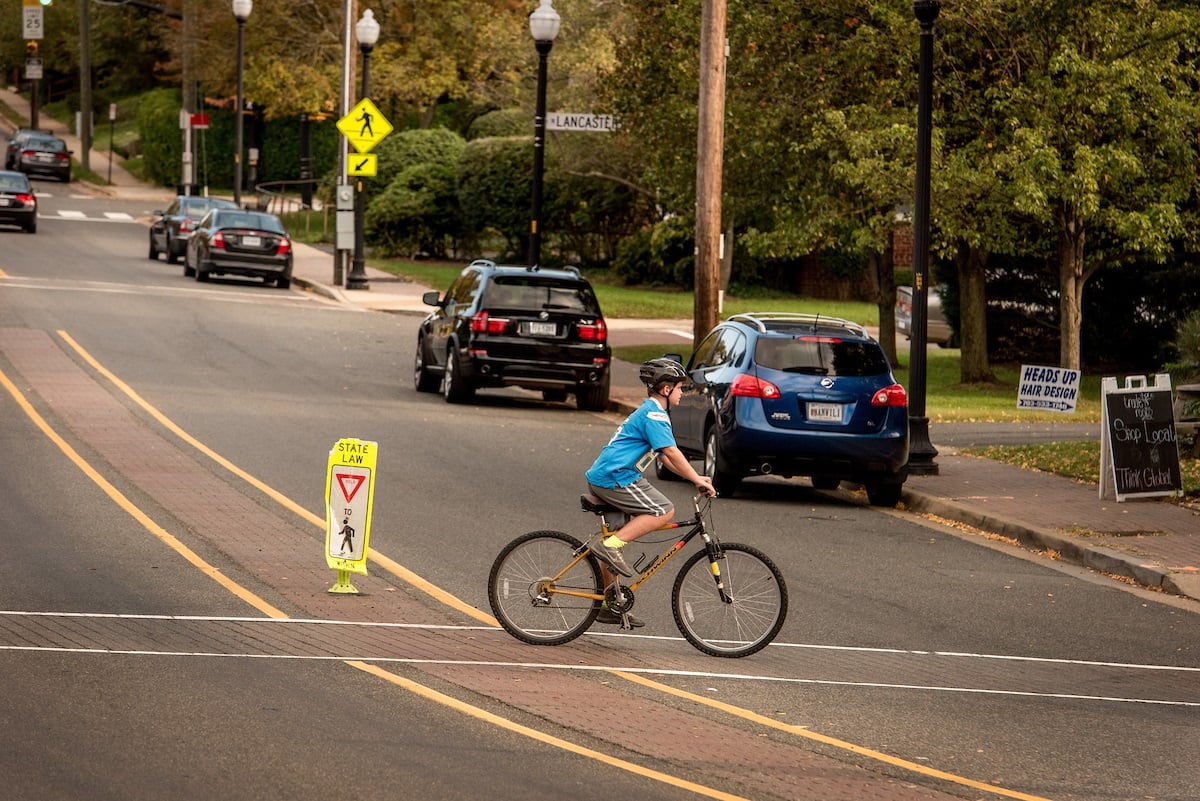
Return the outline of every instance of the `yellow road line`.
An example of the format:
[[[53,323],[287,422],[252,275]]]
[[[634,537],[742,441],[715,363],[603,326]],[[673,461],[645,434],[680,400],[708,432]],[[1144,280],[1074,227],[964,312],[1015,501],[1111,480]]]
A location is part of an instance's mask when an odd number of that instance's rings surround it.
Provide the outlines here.
[[[814,732],[800,726],[786,724],[748,710],[671,687],[635,674],[614,670],[613,675],[655,690],[717,709],[734,716],[923,775],[1020,801],[1049,801],[1043,798],[988,784],[905,760],[858,745]],[[169,430],[213,460],[284,506],[324,530],[326,522],[208,448],[174,423],[98,362],[64,331],[57,333],[88,363]],[[388,557],[374,552],[368,556],[386,570],[443,603],[488,625],[499,626],[494,618],[424,579]],[[363,663],[348,663],[400,685],[434,700],[438,696],[448,699],[456,709],[461,702],[371,665]],[[560,740],[565,748],[622,767],[627,765],[639,772],[647,770]],[[462,711],[475,710],[481,718],[518,731],[524,727],[462,703]],[[535,739],[547,737],[546,742],[556,741],[533,730],[528,730]],[[709,796],[716,798],[735,798],[722,794]]]
[[[613,674],[642,686],[716,709],[745,720],[830,746],[923,775],[979,790],[1023,801],[1050,801],[1046,798],[1026,794],[945,772],[812,731],[802,726],[784,723],[751,711],[654,681],[640,675],[619,670],[612,670]]]
[[[156,523],[97,471],[68,443],[53,429],[2,370],[0,370],[0,382],[30,419],[68,458],[121,508],[129,514],[148,531],[182,556],[190,563],[232,593],[269,617],[278,618],[287,617],[283,612],[229,578]]]
[[[119,390],[175,435],[227,470],[257,489],[287,509],[324,531],[326,527],[326,521],[231,462],[186,432],[95,359],[65,331],[60,330],[56,333],[81,356],[90,366],[116,386]],[[378,551],[373,550],[368,552],[368,558],[390,572],[444,604],[482,623],[498,627],[499,623],[494,618],[424,579]]]
[[[395,685],[430,701],[542,743],[593,759],[618,769],[721,801],[749,801],[744,798],[691,782],[593,750],[521,725],[370,664],[355,660],[342,663],[383,679]],[[0,382],[30,419],[71,461],[115,502],[146,529],[227,590],[271,618],[286,619],[287,615],[256,594],[228,578],[155,522],[98,472],[68,443],[46,421],[1,369]]]

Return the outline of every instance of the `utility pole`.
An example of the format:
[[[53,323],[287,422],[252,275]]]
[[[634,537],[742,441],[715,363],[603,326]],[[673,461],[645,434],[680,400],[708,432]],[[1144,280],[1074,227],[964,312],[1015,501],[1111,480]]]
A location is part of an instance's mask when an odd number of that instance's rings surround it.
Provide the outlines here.
[[[696,198],[694,318],[693,323],[694,341],[698,344],[718,322],[720,282],[720,249],[722,204],[723,134],[727,0],[703,0],[700,52]]]
[[[80,68],[80,119],[78,135],[81,143],[80,161],[83,171],[90,171],[90,155],[93,139],[93,109],[91,63],[90,31],[89,0],[79,0]]]

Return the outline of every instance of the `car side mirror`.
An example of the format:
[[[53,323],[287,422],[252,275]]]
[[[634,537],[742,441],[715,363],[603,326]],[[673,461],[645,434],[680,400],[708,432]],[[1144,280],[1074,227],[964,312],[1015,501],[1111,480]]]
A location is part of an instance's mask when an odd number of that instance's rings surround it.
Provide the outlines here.
[[[666,353],[663,358],[666,358],[676,362],[682,365],[683,363],[683,358],[681,354],[673,353]]]
[[[436,307],[441,307],[439,292],[435,291],[428,291],[422,295],[422,300],[425,305]]]

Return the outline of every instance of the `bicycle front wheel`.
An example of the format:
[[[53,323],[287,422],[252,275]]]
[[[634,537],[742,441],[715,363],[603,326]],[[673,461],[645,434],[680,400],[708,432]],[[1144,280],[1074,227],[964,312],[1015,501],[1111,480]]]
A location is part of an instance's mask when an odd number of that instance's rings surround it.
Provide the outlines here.
[[[536,531],[521,536],[509,543],[496,558],[489,574],[488,595],[493,613],[504,629],[519,640],[534,645],[559,645],[576,638],[591,626],[600,610],[604,593],[604,585],[599,565],[590,555],[574,556],[583,543],[566,533],[554,531]]]
[[[778,633],[786,617],[788,596],[785,582],[779,570],[769,558],[759,550],[745,544],[727,543],[720,546],[722,554],[717,563],[724,594],[718,587],[707,549],[693,554],[682,567],[675,581],[672,593],[673,614],[679,631],[694,647],[707,654],[719,657],[743,657],[757,652],[769,644]]]

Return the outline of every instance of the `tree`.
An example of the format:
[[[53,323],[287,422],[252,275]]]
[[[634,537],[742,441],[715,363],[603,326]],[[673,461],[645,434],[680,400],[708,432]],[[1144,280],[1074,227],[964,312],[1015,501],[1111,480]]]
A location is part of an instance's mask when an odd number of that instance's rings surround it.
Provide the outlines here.
[[[1196,47],[1200,21],[1194,10],[1148,0],[1126,0],[1082,3],[1061,1],[1035,5],[1011,4],[1010,35],[1000,55],[1018,78],[1003,98],[1004,112],[1012,136],[1002,152],[1003,172],[1012,185],[1014,209],[1053,237],[1053,259],[1059,271],[1060,366],[1079,369],[1084,285],[1098,270],[1136,257],[1162,259],[1183,232],[1181,208],[1196,192],[1196,134],[1198,123]]]

